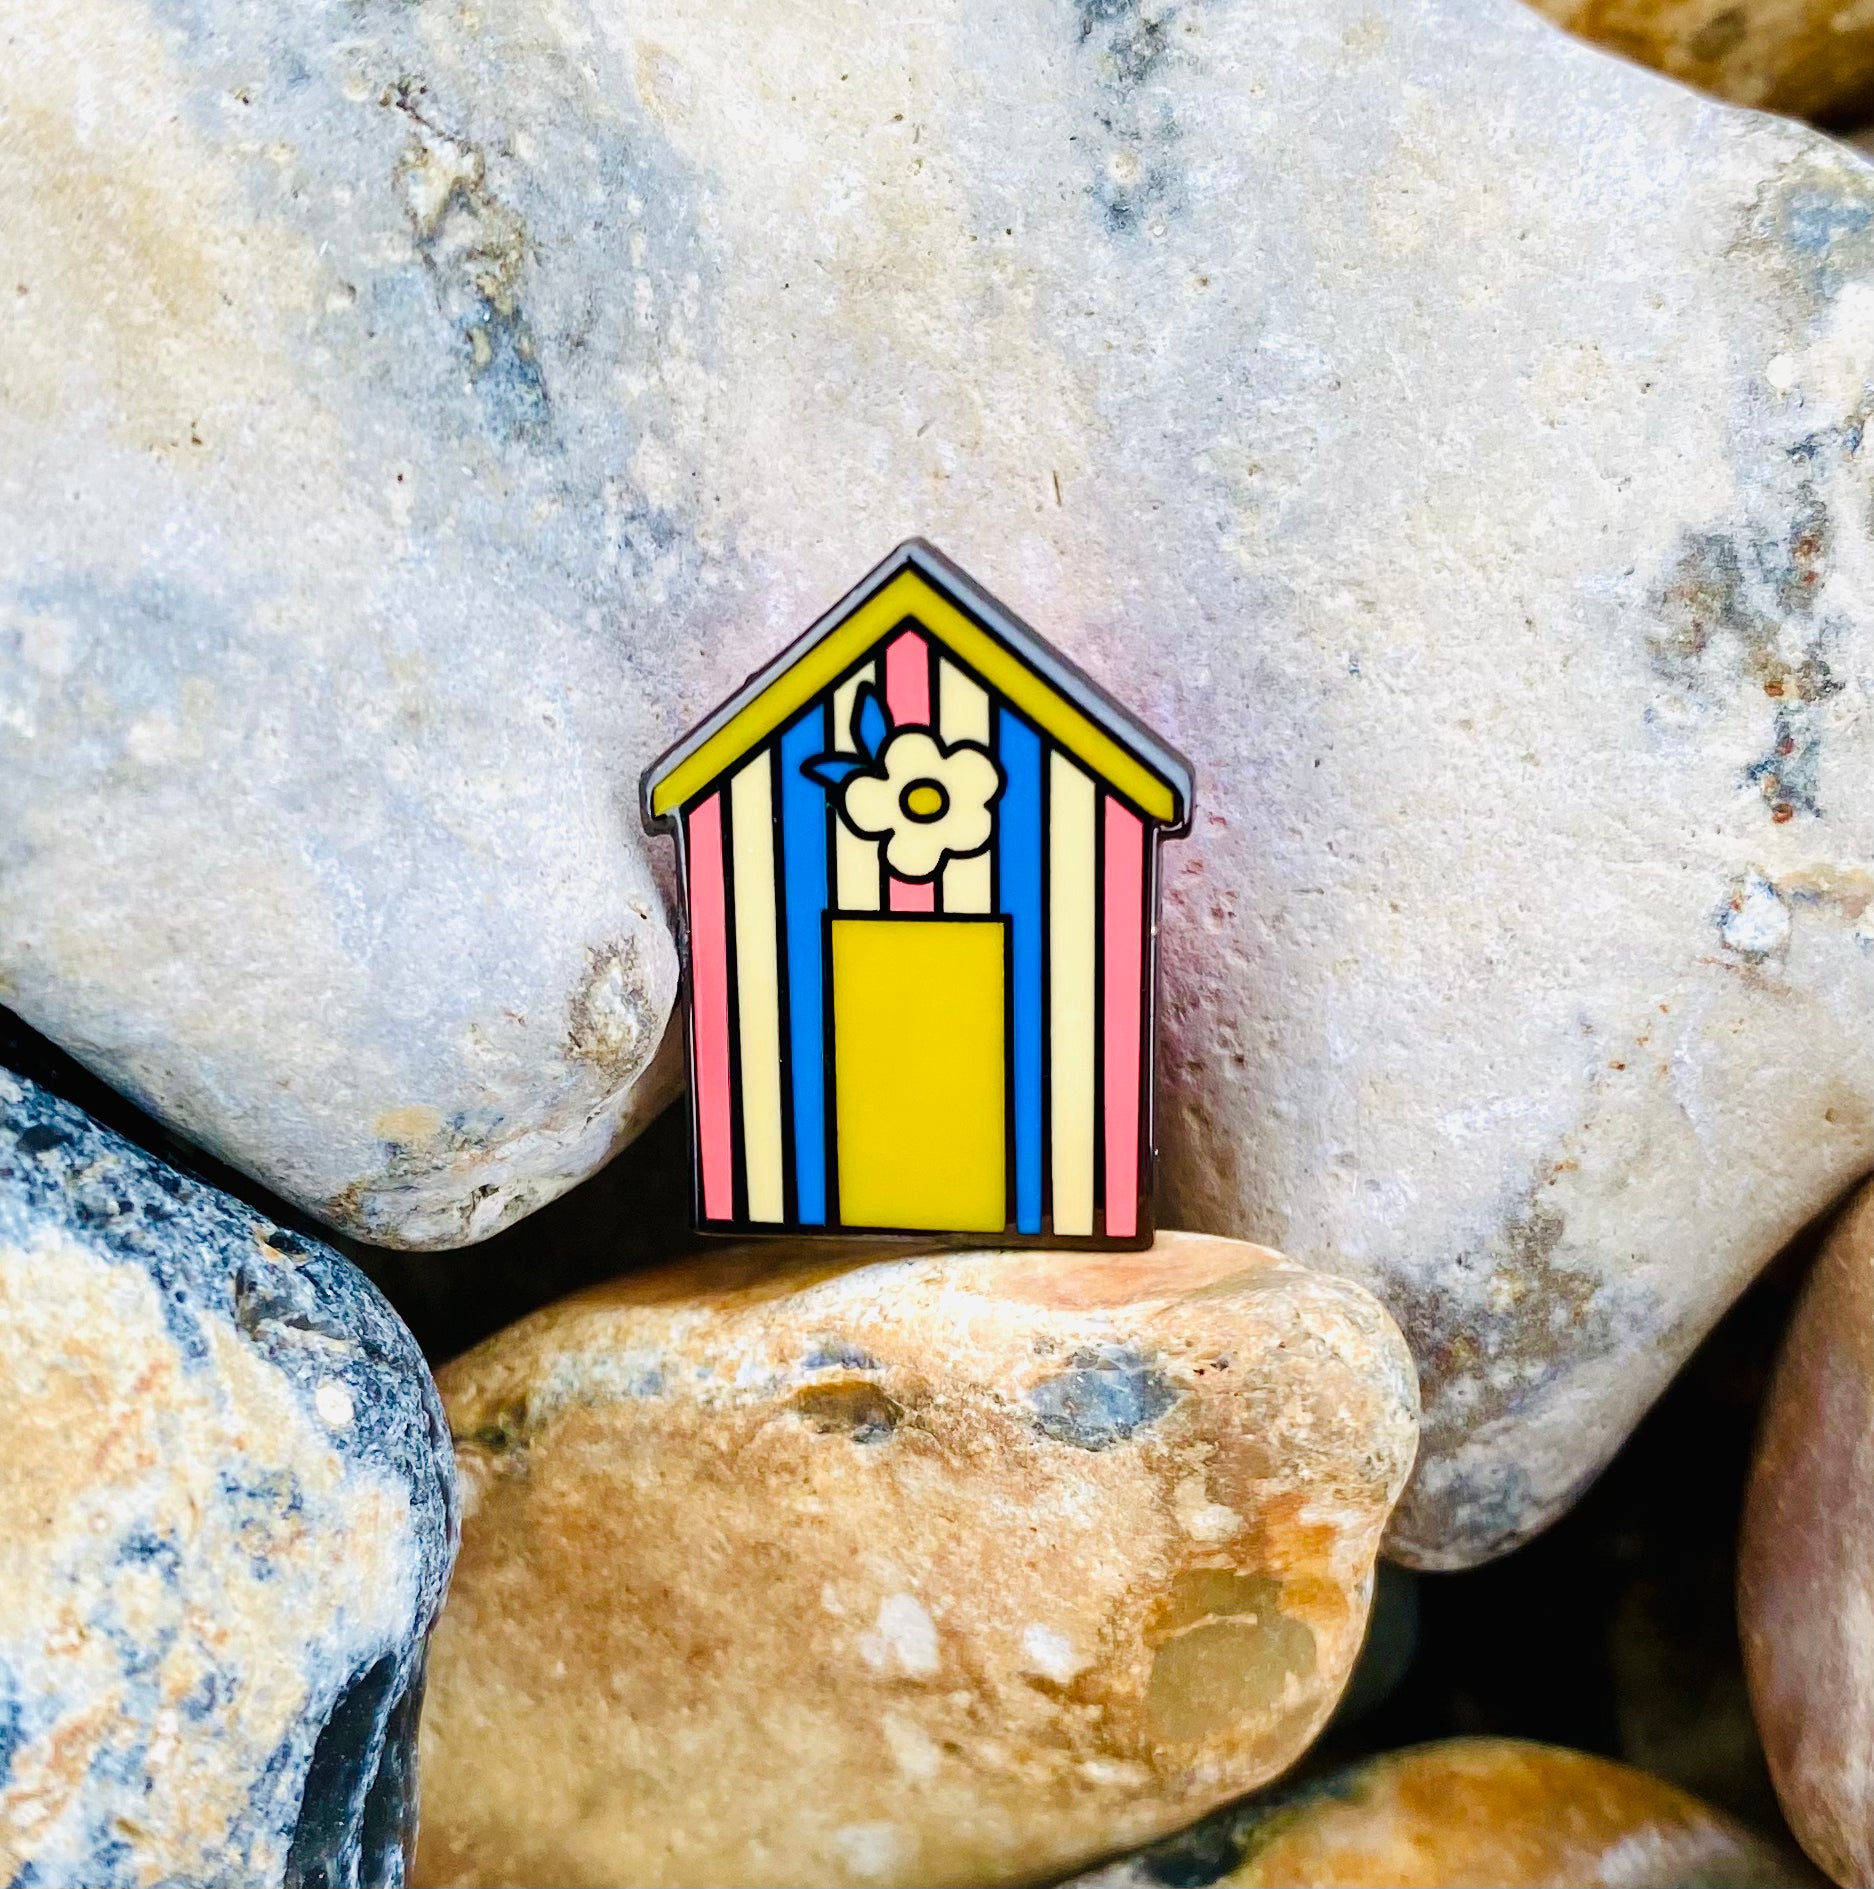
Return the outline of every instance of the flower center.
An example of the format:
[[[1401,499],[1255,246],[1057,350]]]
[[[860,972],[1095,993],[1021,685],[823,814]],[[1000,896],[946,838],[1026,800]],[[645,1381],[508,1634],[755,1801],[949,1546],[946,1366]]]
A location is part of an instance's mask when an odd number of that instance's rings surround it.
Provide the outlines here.
[[[930,823],[941,818],[949,807],[949,795],[940,783],[927,779],[920,779],[907,785],[900,797],[900,808],[909,819],[922,823]]]

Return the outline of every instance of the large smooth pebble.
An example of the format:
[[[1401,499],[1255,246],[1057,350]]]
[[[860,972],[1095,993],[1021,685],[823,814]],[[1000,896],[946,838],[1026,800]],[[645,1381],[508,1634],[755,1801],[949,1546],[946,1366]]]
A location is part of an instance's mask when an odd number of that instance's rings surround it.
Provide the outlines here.
[[[433,1659],[419,1872],[432,1885],[974,1884],[1036,1880],[1164,1832],[1291,1763],[1326,1719],[1361,1642],[1380,1531],[1413,1457],[1416,1386],[1401,1338],[1367,1293],[1251,1245],[1168,1233],[1149,1254],[969,1253],[894,1260],[851,1248],[755,1249],[623,1280],[525,1319],[442,1374],[465,1493],[464,1554]]]

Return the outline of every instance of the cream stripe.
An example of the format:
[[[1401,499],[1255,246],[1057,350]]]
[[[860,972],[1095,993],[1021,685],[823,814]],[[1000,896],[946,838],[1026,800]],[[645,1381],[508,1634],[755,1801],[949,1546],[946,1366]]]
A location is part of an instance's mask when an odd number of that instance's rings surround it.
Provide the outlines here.
[[[882,869],[879,841],[867,840],[852,832],[841,819],[834,819],[835,903],[841,911],[861,912],[879,910]],[[878,666],[875,661],[857,672],[834,693],[834,751],[855,753],[858,747],[851,734],[853,708],[860,685],[869,681],[878,686]]]
[[[1095,891],[1095,784],[1074,762],[1056,750],[1051,757],[1049,820],[1049,915],[1052,1225],[1055,1235],[1092,1234],[1094,1205]]]
[[[947,745],[967,739],[987,746],[990,736],[989,695],[954,664],[939,658],[939,733]]]
[[[946,745],[969,739],[987,746],[990,740],[990,700],[987,692],[950,661],[939,659],[938,733]],[[988,913],[992,906],[992,865],[989,851],[975,856],[951,861],[944,869],[942,881],[942,907],[948,913]]]
[[[784,1216],[783,1157],[777,921],[770,754],[764,748],[731,781],[733,892],[742,1112],[749,1218],[758,1221],[781,1221]]]

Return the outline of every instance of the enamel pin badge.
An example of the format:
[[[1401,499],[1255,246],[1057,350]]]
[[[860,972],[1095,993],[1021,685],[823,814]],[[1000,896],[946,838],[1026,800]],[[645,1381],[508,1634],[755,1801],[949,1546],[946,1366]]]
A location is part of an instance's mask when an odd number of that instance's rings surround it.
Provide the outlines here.
[[[644,774],[645,824],[676,837],[685,900],[695,1224],[709,1233],[892,1234],[991,1244],[1145,1247],[1152,1240],[1154,1002],[1159,841],[1188,831],[1193,777],[1185,762],[929,544],[908,542]]]

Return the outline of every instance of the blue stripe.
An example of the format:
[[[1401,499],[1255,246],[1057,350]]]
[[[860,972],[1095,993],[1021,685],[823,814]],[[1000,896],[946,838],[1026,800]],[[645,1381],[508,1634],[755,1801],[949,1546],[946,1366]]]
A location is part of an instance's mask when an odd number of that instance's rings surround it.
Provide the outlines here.
[[[997,872],[1000,910],[1011,919],[1012,1055],[1017,1231],[1038,1234],[1042,1223],[1043,1039],[1042,780],[1042,740],[1034,728],[1009,710],[997,707],[997,747],[1006,780],[997,821]]]
[[[784,918],[789,1012],[789,1041],[798,1222],[805,1225],[826,1224],[827,1173],[825,1107],[826,1056],[823,1033],[822,924],[828,893],[827,797],[824,788],[801,771],[803,763],[830,751],[825,706],[810,707],[785,730],[780,742]]]

